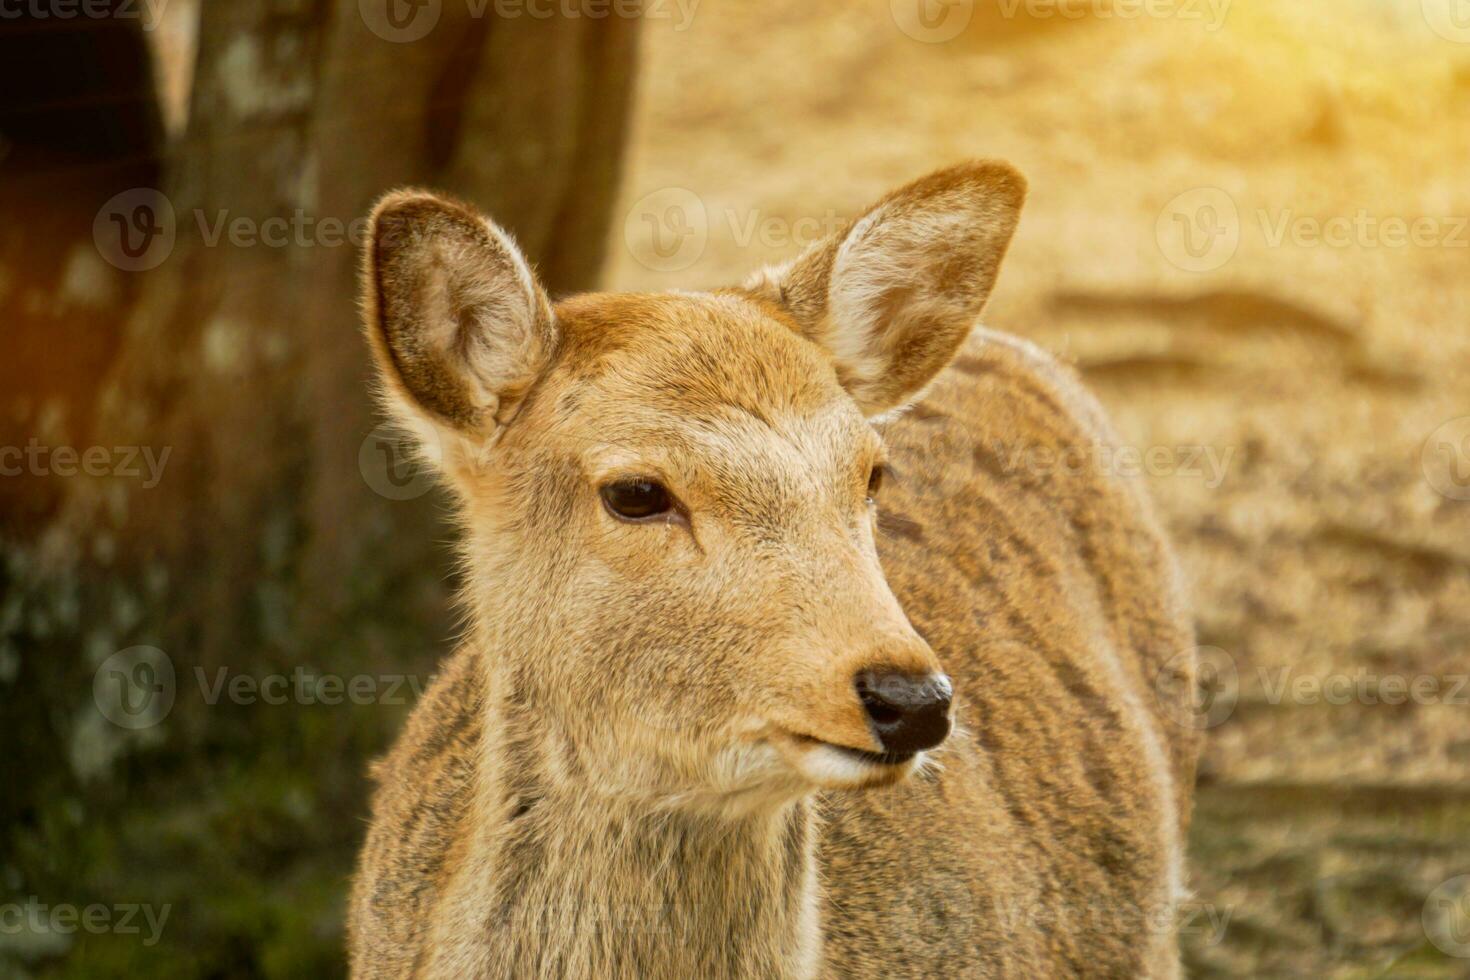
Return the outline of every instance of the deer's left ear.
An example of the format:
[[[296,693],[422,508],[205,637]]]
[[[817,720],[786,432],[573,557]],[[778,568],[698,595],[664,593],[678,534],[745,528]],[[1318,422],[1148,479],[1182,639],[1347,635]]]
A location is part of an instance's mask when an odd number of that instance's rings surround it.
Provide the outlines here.
[[[807,337],[830,353],[841,382],[866,416],[878,415],[908,402],[946,366],[970,332],[993,287],[999,267],[1014,232],[1025,195],[1025,179],[1007,164],[985,161],[964,164],[931,174],[888,195],[842,233],[816,245],[788,265],[758,273],[745,288],[787,308]]]

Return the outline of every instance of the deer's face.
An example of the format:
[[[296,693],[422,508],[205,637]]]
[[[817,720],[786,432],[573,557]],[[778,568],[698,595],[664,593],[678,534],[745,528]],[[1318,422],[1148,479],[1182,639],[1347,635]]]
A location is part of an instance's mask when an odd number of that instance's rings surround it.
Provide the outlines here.
[[[875,503],[887,468],[882,441],[869,419],[901,406],[941,369],[970,330],[1010,236],[1022,194],[1019,178],[993,164],[938,173],[885,199],[844,235],[739,290],[697,294],[582,296],[551,307],[506,235],[471,210],[424,194],[392,195],[376,211],[367,278],[369,332],[395,413],[430,445],[462,503],[468,555],[467,595],[508,703],[541,728],[552,771],[612,792],[732,805],[732,801],[897,781],[949,733],[950,687],[931,649],[912,628],[884,578],[874,542]]]

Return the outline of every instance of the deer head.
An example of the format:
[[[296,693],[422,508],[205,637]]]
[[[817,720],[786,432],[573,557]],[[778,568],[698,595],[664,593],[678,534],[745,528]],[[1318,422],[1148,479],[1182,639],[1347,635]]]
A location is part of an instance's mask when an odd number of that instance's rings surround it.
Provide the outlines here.
[[[559,779],[594,782],[599,792],[668,800],[734,800],[896,782],[949,733],[950,687],[931,648],[914,630],[885,580],[874,543],[875,499],[882,491],[886,452],[872,421],[912,401],[956,353],[984,305],[1018,219],[1025,182],[1004,164],[973,163],[935,173],[885,197],[843,232],[736,289],[653,295],[588,294],[552,304],[508,234],[471,208],[425,192],[394,192],[374,210],[364,270],[366,326],[388,409],[421,442],[456,496],[465,533],[466,601],[506,713],[545,735],[542,751]]]

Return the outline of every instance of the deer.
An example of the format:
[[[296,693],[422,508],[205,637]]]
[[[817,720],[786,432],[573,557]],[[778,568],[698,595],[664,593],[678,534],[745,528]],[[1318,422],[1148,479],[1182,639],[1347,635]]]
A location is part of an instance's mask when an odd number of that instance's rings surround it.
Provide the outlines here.
[[[461,535],[463,631],[388,753],[374,764],[371,817],[352,886],[347,928],[351,974],[358,978],[692,978],[1178,977],[1181,967],[1176,911],[1187,897],[1184,857],[1198,744],[1188,714],[1195,673],[1192,616],[1178,564],[1138,477],[1103,465],[1044,465],[1119,440],[1076,371],[1027,342],[977,324],[1019,220],[1027,182],[1006,163],[971,160],[892,191],[840,231],[735,287],[656,293],[584,293],[552,301],[509,234],[471,206],[421,189],[394,191],[375,204],[365,236],[361,307],[382,401],[447,487]]]

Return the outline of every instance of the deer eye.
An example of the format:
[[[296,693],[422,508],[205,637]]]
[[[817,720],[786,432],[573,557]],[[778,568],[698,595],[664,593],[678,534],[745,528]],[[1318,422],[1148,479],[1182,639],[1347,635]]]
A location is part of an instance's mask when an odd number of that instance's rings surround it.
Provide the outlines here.
[[[614,516],[625,520],[640,521],[662,516],[670,512],[673,507],[672,497],[666,489],[656,481],[645,479],[626,479],[607,484],[601,488],[601,496],[605,505]]]
[[[866,495],[869,502],[873,501],[881,490],[884,480],[886,470],[886,466],[882,464],[878,464],[873,467],[870,473]]]

